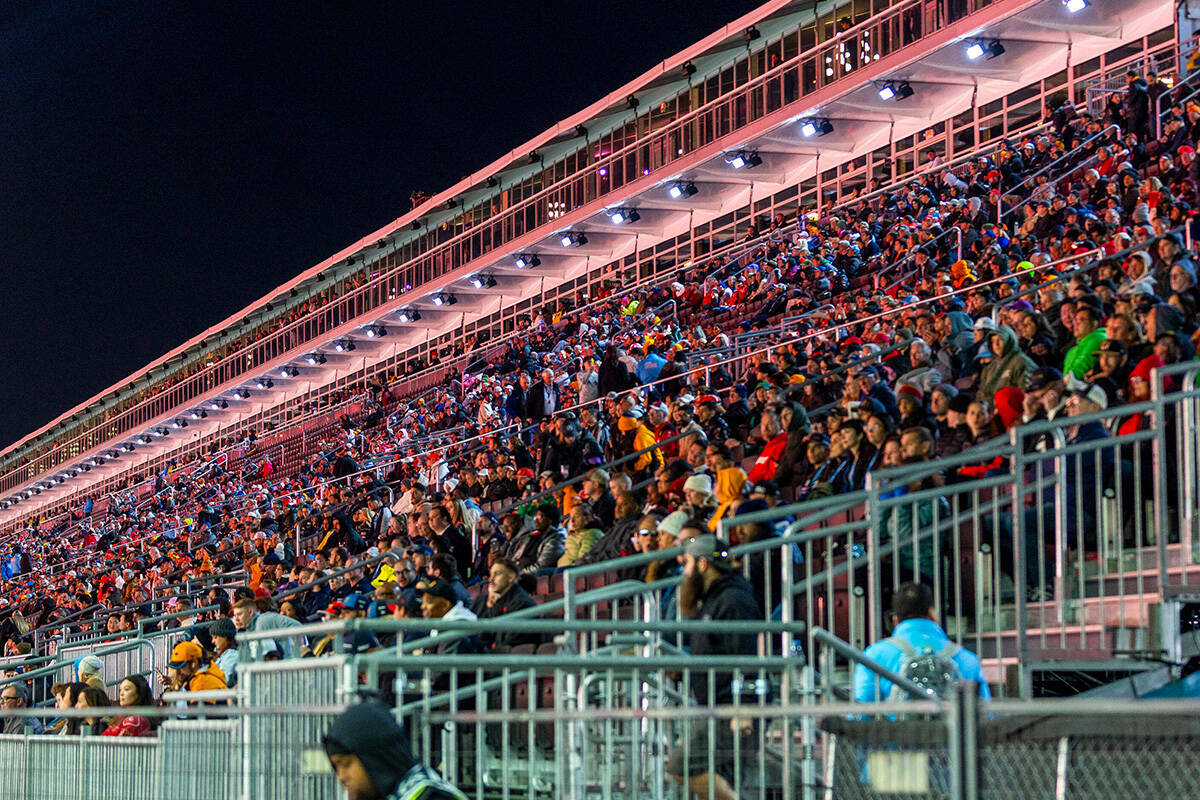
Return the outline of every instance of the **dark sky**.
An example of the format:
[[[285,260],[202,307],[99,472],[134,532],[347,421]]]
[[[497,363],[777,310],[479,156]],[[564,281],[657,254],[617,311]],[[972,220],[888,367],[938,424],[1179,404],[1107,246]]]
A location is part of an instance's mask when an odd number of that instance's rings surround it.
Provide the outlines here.
[[[0,447],[14,441],[408,209],[408,193],[419,186],[434,194],[759,4],[751,0],[654,3],[628,1],[508,3],[141,2],[137,0],[10,0],[0,4],[0,265],[4,279],[0,334],[7,375],[0,383]]]

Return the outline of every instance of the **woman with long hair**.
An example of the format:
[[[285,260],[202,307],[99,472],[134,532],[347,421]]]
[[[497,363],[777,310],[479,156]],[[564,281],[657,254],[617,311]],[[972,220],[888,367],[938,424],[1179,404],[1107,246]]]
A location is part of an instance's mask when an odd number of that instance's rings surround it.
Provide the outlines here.
[[[155,705],[150,685],[142,675],[128,675],[118,686],[118,705],[123,708],[130,707],[149,707]],[[123,716],[113,718],[109,726],[102,734],[106,736],[148,736],[152,734],[156,720],[142,716]]]
[[[111,707],[111,703],[105,691],[94,686],[86,686],[79,695],[75,705],[75,709],[99,709]],[[78,732],[82,733],[84,729],[88,729],[92,735],[103,735],[109,726],[110,719],[96,715],[73,720],[77,724]]]

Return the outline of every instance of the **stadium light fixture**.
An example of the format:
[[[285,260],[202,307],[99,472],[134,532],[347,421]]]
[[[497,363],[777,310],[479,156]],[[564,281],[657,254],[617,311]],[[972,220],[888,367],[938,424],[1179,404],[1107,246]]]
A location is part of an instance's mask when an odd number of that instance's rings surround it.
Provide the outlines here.
[[[587,244],[588,240],[585,234],[578,232],[565,232],[560,238],[560,243],[564,248],[571,247],[580,247]]]
[[[1077,13],[1085,9],[1090,5],[1089,0],[1063,0],[1063,3],[1069,13]]]
[[[327,359],[324,355],[318,352],[314,352],[306,356],[305,360],[309,365],[314,366],[326,363]]]
[[[495,286],[496,282],[493,276],[489,275],[480,274],[473,276],[470,280],[471,286],[477,289],[491,288]]]
[[[249,390],[243,387],[239,387],[234,393],[239,399],[246,400],[250,398],[251,394]]]
[[[804,137],[823,136],[832,132],[834,128],[831,122],[826,118],[814,118],[803,121],[801,125],[801,133]]]
[[[434,296],[431,301],[435,306],[449,306],[457,303],[457,297],[451,293],[441,293]]]
[[[184,428],[188,426],[188,422],[182,418],[176,418],[171,425],[177,429]]]
[[[907,81],[891,81],[889,80],[879,85],[878,92],[880,99],[885,101],[892,100],[903,100],[913,95],[914,91],[911,86]]]
[[[417,309],[403,309],[398,314],[398,320],[403,323],[420,321],[421,315]]]
[[[216,398],[210,402],[209,406],[214,410],[222,410],[228,408],[228,403],[225,399],[221,398]]]
[[[367,338],[381,338],[387,335],[387,330],[385,327],[377,325],[366,326],[363,330],[364,334]]]
[[[299,369],[290,365],[288,365],[281,368],[280,373],[281,377],[286,378],[296,378],[299,374]]]
[[[256,382],[256,387],[261,390],[265,390],[272,389],[274,386],[273,380],[269,377],[264,376]]]
[[[743,150],[726,157],[726,162],[736,169],[751,168],[759,166],[763,163],[761,158],[757,152]]]
[[[144,434],[138,437],[138,441],[143,444],[149,444],[154,440],[148,434]]]
[[[1005,52],[1004,46],[996,39],[977,39],[968,43],[966,51],[967,57],[972,60],[977,60],[985,56],[989,60],[993,59],[1001,55]]]
[[[208,417],[207,413],[204,409],[200,408],[191,411],[190,415],[192,419],[203,419]]]
[[[533,254],[521,254],[515,257],[515,264],[518,268],[523,269],[532,268],[540,266],[541,262],[537,255]]]
[[[347,352],[354,351],[356,348],[354,341],[350,339],[342,339],[335,342],[334,347],[335,352]]]
[[[619,208],[614,209],[609,212],[610,221],[616,225],[631,224],[640,220],[640,215],[635,208]]]
[[[684,182],[680,181],[669,185],[668,192],[669,197],[673,199],[680,199],[693,196],[699,191],[693,182]]]

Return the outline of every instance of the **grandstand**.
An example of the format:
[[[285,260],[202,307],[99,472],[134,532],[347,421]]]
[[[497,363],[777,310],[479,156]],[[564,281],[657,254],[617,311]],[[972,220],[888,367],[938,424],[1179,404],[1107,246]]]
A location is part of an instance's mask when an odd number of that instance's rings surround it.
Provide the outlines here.
[[[0,760],[16,779],[12,797],[341,797],[320,745],[336,715],[366,699],[394,707],[415,755],[472,797],[1122,797],[1193,791],[1200,593],[1198,287],[1192,246],[1200,191],[1200,85],[1191,69],[1197,42],[1162,0],[915,0],[846,4],[772,1],[683,51],[0,453],[0,629],[6,670]],[[913,621],[947,634],[961,680],[935,686],[878,647]],[[87,676],[126,712],[100,718],[82,684]],[[902,616],[914,592],[926,586],[932,619]],[[78,781],[63,785],[64,756],[80,766]],[[126,688],[129,675],[148,678],[148,697]]]

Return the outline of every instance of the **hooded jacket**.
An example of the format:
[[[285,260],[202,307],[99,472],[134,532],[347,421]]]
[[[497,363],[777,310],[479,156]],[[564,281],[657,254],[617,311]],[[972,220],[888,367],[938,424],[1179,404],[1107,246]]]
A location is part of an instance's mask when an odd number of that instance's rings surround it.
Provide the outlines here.
[[[807,445],[804,438],[811,432],[811,425],[807,412],[799,402],[790,403],[793,413],[791,422],[786,433],[786,440],[774,474],[765,476],[769,479],[773,478],[781,487],[794,483],[799,476],[798,467],[803,466]],[[757,476],[753,477],[747,476],[753,482],[764,478]]]
[[[335,720],[323,740],[326,756],[353,755],[357,757],[378,793],[390,800],[466,800],[466,796],[433,770],[418,762],[408,746],[409,735],[383,706],[371,702],[350,707]]]
[[[1000,336],[1004,343],[1003,352],[993,355],[992,359],[984,368],[981,374],[979,397],[990,399],[1003,387],[1012,386],[1023,389],[1027,385],[1030,374],[1037,368],[1034,362],[1020,350],[1017,337],[1012,328],[1005,325],[998,328],[994,335]]]

